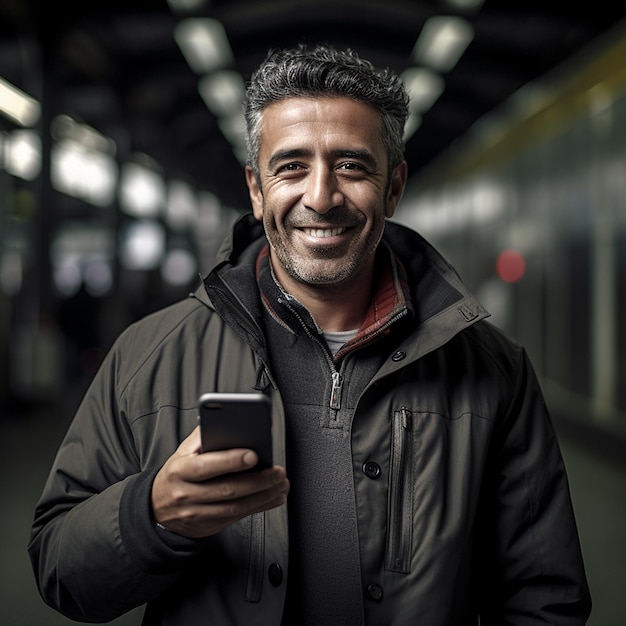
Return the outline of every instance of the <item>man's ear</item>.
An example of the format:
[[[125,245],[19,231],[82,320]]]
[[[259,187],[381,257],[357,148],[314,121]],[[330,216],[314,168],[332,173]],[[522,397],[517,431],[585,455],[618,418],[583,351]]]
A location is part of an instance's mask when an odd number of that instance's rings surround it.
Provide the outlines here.
[[[405,187],[407,179],[407,163],[404,161],[395,167],[391,174],[390,181],[387,192],[385,214],[387,218],[391,218],[393,215],[402,197]]]
[[[263,196],[261,188],[253,169],[249,166],[245,166],[245,170],[246,182],[248,187],[250,199],[254,216],[257,220],[262,221],[263,209]]]

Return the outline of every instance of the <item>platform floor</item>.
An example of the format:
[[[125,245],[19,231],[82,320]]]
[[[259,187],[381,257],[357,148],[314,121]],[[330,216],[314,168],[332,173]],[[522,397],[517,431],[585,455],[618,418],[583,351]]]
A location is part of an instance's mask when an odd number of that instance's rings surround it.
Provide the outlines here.
[[[16,415],[0,415],[0,500],[1,504],[0,525],[0,586],[2,598],[0,605],[0,626],[68,626],[77,623],[61,616],[43,604],[36,590],[26,548],[33,511],[57,447],[67,427],[68,419],[55,411],[45,412],[40,408],[36,411],[20,411]],[[571,487],[594,605],[589,626],[626,626],[626,468],[606,457],[599,450],[589,449],[581,442],[561,433],[561,444],[569,474]],[[136,626],[141,622],[141,609],[111,623],[117,626]]]

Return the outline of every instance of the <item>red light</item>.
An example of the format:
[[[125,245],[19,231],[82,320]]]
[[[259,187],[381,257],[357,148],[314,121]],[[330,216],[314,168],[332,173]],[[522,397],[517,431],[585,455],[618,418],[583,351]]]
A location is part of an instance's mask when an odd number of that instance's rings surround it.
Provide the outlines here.
[[[499,253],[496,262],[496,270],[499,277],[507,283],[517,283],[524,275],[526,267],[525,260],[521,253],[513,249],[506,249]]]

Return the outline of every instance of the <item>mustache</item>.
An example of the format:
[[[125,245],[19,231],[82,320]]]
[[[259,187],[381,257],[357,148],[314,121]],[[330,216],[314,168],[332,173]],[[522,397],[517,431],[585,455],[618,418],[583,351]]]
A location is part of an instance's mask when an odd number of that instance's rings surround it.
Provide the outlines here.
[[[312,227],[320,226],[329,227],[352,227],[360,225],[366,221],[365,217],[359,213],[355,213],[341,206],[337,206],[322,214],[316,212],[309,209],[294,209],[286,216],[285,225],[288,227],[298,228],[303,226]]]

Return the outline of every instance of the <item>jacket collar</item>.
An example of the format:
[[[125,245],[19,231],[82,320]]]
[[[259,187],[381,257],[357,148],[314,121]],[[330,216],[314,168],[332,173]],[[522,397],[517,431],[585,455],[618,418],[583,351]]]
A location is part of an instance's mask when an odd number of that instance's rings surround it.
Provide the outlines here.
[[[369,332],[376,332],[376,325],[382,327],[391,316],[405,307],[408,313],[412,312],[413,327],[423,336],[429,335],[422,348],[432,349],[444,343],[458,332],[489,315],[470,291],[466,288],[455,270],[430,243],[413,230],[388,220],[381,244],[389,251],[391,284],[387,278],[381,282],[376,303],[390,297],[383,309],[386,314],[368,315],[368,320],[360,330],[359,337],[365,337]],[[244,304],[244,308],[253,316],[258,315],[260,303],[256,295],[255,284],[258,280],[257,263],[260,252],[267,244],[261,224],[249,212],[237,220],[218,253],[215,266],[195,295],[210,306],[212,297],[207,298],[211,285],[228,285],[231,292]],[[311,319],[311,328],[316,328]],[[286,326],[293,328],[289,322]]]
[[[385,243],[380,249],[377,259],[377,275],[373,298],[364,320],[355,337],[345,344],[335,356],[335,361],[339,361],[349,351],[373,341],[377,337],[388,333],[393,323],[413,312],[405,273],[401,263],[393,254]],[[307,309],[292,296],[283,290],[272,270],[269,255],[269,246],[265,246],[257,257],[256,269],[257,281],[264,306],[277,322],[292,332],[297,333],[307,330],[311,333],[321,335],[323,331],[317,324]]]

